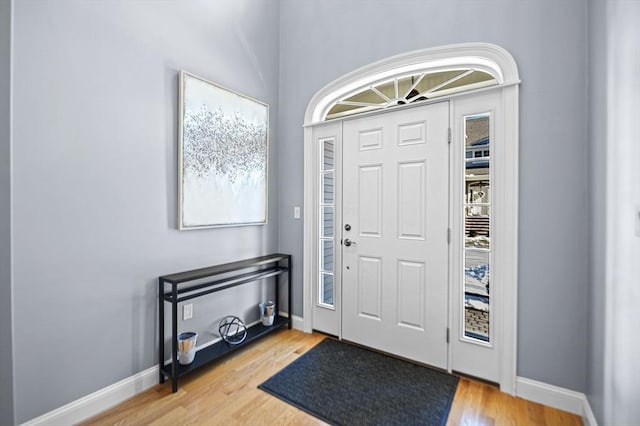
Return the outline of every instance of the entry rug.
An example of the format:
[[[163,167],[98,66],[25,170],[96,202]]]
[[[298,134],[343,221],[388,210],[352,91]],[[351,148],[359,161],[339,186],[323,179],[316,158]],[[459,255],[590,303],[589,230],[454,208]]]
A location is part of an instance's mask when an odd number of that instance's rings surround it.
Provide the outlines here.
[[[289,403],[330,424],[337,425],[426,425],[440,426],[445,425],[458,382],[457,377],[345,343],[327,338],[259,386],[263,390]]]

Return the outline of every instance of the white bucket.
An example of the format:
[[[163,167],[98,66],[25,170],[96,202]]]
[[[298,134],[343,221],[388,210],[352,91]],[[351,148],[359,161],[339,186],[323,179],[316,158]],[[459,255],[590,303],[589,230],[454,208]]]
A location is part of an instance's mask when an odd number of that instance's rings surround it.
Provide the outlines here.
[[[272,326],[274,321],[275,313],[275,306],[274,302],[270,301],[265,301],[267,302],[260,303],[259,306],[262,324],[265,326]]]
[[[178,352],[179,364],[184,365],[190,364],[194,361],[196,352],[197,333],[193,332],[184,332],[179,334],[177,338],[178,342]]]

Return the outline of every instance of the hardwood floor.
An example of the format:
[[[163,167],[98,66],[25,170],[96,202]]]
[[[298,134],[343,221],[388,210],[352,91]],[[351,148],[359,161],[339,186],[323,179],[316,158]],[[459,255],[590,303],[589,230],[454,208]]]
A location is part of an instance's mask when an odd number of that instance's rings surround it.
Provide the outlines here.
[[[86,421],[82,425],[241,425],[323,425],[323,422],[284,402],[258,389],[258,385],[325,338],[319,334],[306,334],[296,330],[283,330],[261,340],[181,380],[178,392],[172,395],[170,382],[152,388]],[[447,425],[582,425],[582,420],[578,416],[507,395],[490,386],[463,378],[459,382]]]

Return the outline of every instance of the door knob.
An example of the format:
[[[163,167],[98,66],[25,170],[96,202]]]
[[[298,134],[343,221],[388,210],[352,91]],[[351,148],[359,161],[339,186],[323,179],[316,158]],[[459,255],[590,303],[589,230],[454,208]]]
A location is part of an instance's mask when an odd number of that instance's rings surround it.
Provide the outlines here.
[[[352,244],[355,245],[356,243],[347,238],[347,239],[344,240],[343,244],[348,247],[352,245]]]

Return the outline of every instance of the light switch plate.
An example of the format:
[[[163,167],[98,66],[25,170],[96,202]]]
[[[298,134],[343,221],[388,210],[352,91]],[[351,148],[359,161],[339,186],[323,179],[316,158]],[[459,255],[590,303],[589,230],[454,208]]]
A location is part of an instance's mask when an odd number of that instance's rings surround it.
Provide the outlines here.
[[[301,207],[296,206],[293,210],[293,215],[294,219],[300,219],[300,213],[301,215],[300,208]]]

